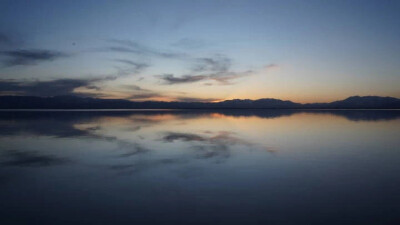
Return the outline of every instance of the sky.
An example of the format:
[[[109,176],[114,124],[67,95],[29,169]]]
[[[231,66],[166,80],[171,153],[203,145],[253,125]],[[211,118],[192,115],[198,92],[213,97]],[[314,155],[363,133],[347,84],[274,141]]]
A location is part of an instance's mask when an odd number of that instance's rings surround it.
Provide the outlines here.
[[[119,98],[137,101],[157,100],[168,101],[219,101],[238,98],[243,99],[275,98],[303,103],[333,101],[356,95],[371,95],[400,97],[400,1],[340,0],[275,1],[229,0],[198,1],[190,0],[183,1],[153,0],[135,1],[74,0],[66,1],[46,0],[40,1],[0,0],[0,95],[22,95],[45,96],[68,95],[102,98]]]

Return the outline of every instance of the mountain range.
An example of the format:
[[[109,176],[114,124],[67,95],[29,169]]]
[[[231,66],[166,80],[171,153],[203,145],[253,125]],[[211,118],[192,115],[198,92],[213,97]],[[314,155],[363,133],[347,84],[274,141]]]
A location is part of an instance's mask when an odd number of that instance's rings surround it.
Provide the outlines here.
[[[269,98],[257,99],[259,100],[239,99],[229,100],[218,102],[174,102],[152,101],[137,102],[121,99],[102,99],[85,97],[71,96],[37,97],[35,96],[0,96],[0,109],[400,109],[400,99],[391,97],[369,96],[353,96],[342,100],[326,103],[311,103],[303,104],[290,101]]]

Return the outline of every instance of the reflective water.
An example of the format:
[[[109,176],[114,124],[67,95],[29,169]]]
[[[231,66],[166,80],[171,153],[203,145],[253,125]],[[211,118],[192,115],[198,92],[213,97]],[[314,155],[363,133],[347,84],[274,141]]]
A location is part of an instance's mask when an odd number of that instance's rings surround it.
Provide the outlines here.
[[[251,110],[199,111],[72,111],[0,112],[0,224],[297,224],[400,224],[400,111],[339,111]]]

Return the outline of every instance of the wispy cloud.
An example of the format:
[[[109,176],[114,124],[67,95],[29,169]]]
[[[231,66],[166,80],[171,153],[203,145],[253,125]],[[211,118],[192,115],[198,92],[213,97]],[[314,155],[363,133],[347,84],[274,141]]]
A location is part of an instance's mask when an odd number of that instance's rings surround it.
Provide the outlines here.
[[[174,76],[173,74],[169,74],[159,75],[158,77],[166,84],[172,85],[177,84],[191,83],[208,80],[215,81],[220,85],[229,85],[233,84],[232,80],[251,75],[254,72],[249,70],[250,71],[240,72],[224,72],[208,74],[200,75],[185,75],[181,77]],[[209,86],[212,85],[214,85],[213,84],[209,82],[205,84]]]
[[[8,51],[1,51],[0,53],[4,58],[2,63],[6,66],[27,65],[31,65],[36,64],[40,62],[51,61],[61,58],[69,56],[68,54],[62,52],[49,50],[12,50]]]
[[[196,58],[195,60],[196,64],[194,68],[193,69],[194,72],[217,72],[219,73],[228,71],[231,67],[232,61],[231,59],[225,56],[221,55],[217,55],[214,57],[200,58]]]
[[[141,101],[146,100],[150,100],[155,98],[159,98],[166,97],[166,96],[159,92],[154,91],[149,89],[143,88],[137,85],[131,84],[129,85],[122,85],[121,88],[123,88],[125,91],[130,93],[130,94],[127,98],[127,99],[135,101],[135,100],[139,100]]]
[[[178,141],[184,142],[188,142],[194,144],[192,147],[197,153],[197,158],[203,159],[216,158],[219,162],[219,160],[228,158],[231,154],[231,148],[235,146],[240,145],[250,147],[255,145],[252,143],[237,137],[231,132],[222,131],[209,136],[196,134],[186,133],[169,132],[164,135],[161,140],[168,143]]]
[[[196,134],[183,133],[169,132],[161,139],[166,142],[182,141],[186,142],[197,141],[207,141],[207,138],[201,136]]]
[[[119,40],[113,39],[107,41],[114,45],[106,49],[110,51],[136,54],[142,56],[169,58],[177,59],[191,66],[189,74],[179,75],[168,73],[154,76],[163,81],[163,84],[171,85],[193,83],[208,80],[207,85],[212,85],[216,84],[221,85],[230,85],[234,84],[233,80],[251,75],[256,72],[251,70],[243,71],[236,71],[231,68],[233,63],[232,59],[222,54],[216,54],[209,57],[195,57],[189,54],[170,51],[157,50],[134,41],[128,40]],[[139,70],[149,65],[139,65],[138,63],[128,60],[120,59],[115,61],[135,66]],[[194,45],[196,41],[189,39],[181,39],[177,45]],[[270,64],[264,67],[268,70],[279,67],[275,64]],[[120,73],[125,74],[126,72],[120,69],[119,68]]]
[[[207,79],[207,76],[203,75],[185,75],[181,77],[176,77],[172,74],[164,74],[159,76],[159,78],[166,82],[166,84],[174,84],[187,83],[191,83]]]
[[[269,64],[264,67],[264,68],[268,70],[272,69],[279,68],[279,65],[277,64],[271,63],[273,64]]]
[[[137,85],[129,84],[131,85],[123,85],[123,87],[130,90],[139,91],[149,91],[151,90],[145,89]]]
[[[239,72],[229,72],[213,74],[209,75],[209,79],[216,81],[221,85],[229,85],[233,84],[232,80],[252,75],[255,72],[250,70],[249,71]]]
[[[135,62],[131,60],[125,59],[115,59],[116,62],[119,62],[133,67],[138,71],[140,71],[148,67],[149,65],[145,63],[141,63]]]
[[[129,149],[127,152],[120,154],[120,157],[126,157],[137,156],[135,155],[146,153],[151,151],[151,150],[138,143],[132,143],[119,140],[116,141],[118,141],[118,145],[123,149]],[[139,128],[140,130],[140,127]]]
[[[202,98],[186,97],[177,97],[176,96],[175,101],[184,102],[212,102],[221,101],[224,99],[212,98]]]
[[[230,85],[234,84],[232,80],[252,75],[255,71],[250,70],[238,72],[231,69],[232,59],[220,54],[218,54],[211,57],[197,58],[192,58],[191,61],[194,64],[191,70],[191,74],[187,74],[182,76],[177,76],[173,74],[169,74],[157,75],[158,78],[164,81],[164,84],[172,85],[177,84],[192,83],[202,81],[214,81],[220,85]],[[212,82],[208,82],[204,84],[209,86],[214,84]]]
[[[143,56],[149,56],[167,58],[182,58],[187,56],[186,54],[169,51],[157,50],[142,44],[141,43],[130,40],[122,40],[112,39],[107,41],[112,44],[114,45],[112,46],[106,47],[105,50],[114,52],[129,53],[130,53]]]
[[[161,99],[170,101],[189,102],[211,102],[220,101],[224,99],[212,98],[198,98],[194,97],[186,96],[187,93],[183,92],[160,92],[140,87],[141,86],[135,85],[122,85],[124,86],[120,86],[126,90],[132,93],[127,99],[135,101],[136,100],[144,101],[145,100],[150,100]]]
[[[119,63],[123,65],[121,66],[114,66],[115,70],[117,70],[113,74],[106,76],[110,79],[105,79],[107,80],[111,79],[112,80],[122,76],[135,75],[139,74],[147,68],[149,67],[149,65],[145,63],[141,63],[126,59],[115,59],[114,61]]]

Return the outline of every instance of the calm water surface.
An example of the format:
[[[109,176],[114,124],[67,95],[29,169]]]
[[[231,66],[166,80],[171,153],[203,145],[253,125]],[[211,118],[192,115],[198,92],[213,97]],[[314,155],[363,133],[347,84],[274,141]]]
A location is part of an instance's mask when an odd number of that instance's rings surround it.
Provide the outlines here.
[[[246,110],[200,111],[77,111],[0,112],[0,224],[217,224],[400,224],[400,111],[343,111]]]

